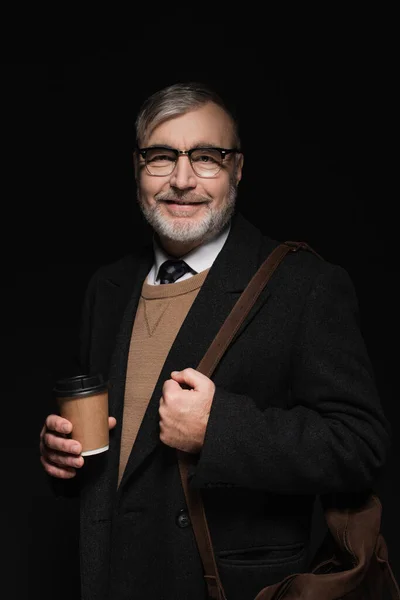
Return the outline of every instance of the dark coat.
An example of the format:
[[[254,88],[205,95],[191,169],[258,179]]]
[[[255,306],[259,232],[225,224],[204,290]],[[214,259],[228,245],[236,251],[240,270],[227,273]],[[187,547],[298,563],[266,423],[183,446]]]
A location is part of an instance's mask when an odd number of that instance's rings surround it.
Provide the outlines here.
[[[252,600],[259,589],[307,567],[313,505],[316,495],[367,490],[373,485],[386,460],[390,430],[383,415],[364,341],[359,329],[357,299],[347,271],[304,250],[287,256],[258,300],[213,375],[216,390],[203,447],[189,484],[201,488],[220,573],[229,600]],[[259,265],[277,244],[237,213],[228,240],[215,261],[167,357],[129,459],[120,488],[116,493],[126,367],[132,327],[143,281],[153,262],[151,245],[141,256],[129,256],[98,270],[90,281],[84,305],[82,336],[82,369],[103,373],[110,381],[110,414],[117,418],[117,427],[111,432],[110,451],[86,459],[86,464],[75,480],[63,484],[81,487],[81,571],[83,600],[204,600],[206,594],[201,564],[186,507],[174,450],[160,443],[158,409],[162,386],[172,370],[196,367],[234,304]]]

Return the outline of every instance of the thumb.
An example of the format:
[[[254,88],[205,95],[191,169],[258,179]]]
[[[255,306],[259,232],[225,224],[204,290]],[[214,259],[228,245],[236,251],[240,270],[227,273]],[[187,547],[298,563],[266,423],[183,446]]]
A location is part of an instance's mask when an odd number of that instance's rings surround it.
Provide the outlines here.
[[[116,421],[115,417],[109,417],[108,422],[109,420],[109,429],[113,429],[116,425]]]
[[[176,381],[182,386],[186,386],[194,389],[197,389],[201,383],[202,379],[204,376],[200,373],[194,369],[190,368],[187,368],[181,371],[175,371],[171,372],[171,378]]]

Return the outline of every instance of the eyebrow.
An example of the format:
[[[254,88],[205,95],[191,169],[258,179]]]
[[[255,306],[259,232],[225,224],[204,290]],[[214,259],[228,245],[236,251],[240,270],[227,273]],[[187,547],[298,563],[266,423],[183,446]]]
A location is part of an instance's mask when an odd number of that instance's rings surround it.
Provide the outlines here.
[[[202,142],[198,142],[193,145],[188,149],[203,148],[220,148],[221,146],[217,144],[203,141]],[[176,148],[168,144],[162,143],[158,143],[156,144],[152,144],[146,147],[149,148],[158,148],[158,147],[171,149],[175,151]]]

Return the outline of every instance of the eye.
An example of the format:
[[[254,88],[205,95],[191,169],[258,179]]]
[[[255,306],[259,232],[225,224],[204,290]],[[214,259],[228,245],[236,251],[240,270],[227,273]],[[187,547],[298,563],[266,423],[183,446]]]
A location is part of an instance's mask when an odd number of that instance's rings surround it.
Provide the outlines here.
[[[206,164],[213,165],[217,165],[221,164],[221,155],[219,151],[214,149],[199,149],[201,148],[195,150],[192,154],[191,158],[193,162]]]
[[[176,156],[174,152],[167,149],[161,148],[155,148],[153,149],[147,150],[146,155],[146,159],[147,163],[158,163],[175,162]]]

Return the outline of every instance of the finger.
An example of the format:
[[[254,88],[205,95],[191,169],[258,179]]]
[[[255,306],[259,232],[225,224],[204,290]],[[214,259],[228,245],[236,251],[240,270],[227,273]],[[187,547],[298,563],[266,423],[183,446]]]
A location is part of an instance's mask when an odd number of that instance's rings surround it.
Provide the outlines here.
[[[117,421],[116,421],[115,417],[109,417],[108,420],[109,425],[109,429],[113,429],[116,425]]]
[[[181,386],[180,386],[179,382],[172,380],[174,379],[169,379],[164,382],[162,390],[163,395],[181,390]]]
[[[68,453],[74,455],[80,454],[82,450],[81,444],[77,441],[73,439],[66,438],[61,435],[47,431],[43,436],[42,442],[44,452],[48,452],[50,450],[55,450],[59,452],[63,452]]]
[[[55,431],[59,433],[69,434],[72,430],[72,423],[66,419],[58,415],[52,414],[46,418],[46,427],[48,430]]]
[[[206,376],[192,368],[187,368],[181,371],[175,371],[171,372],[171,379],[181,384],[185,384],[189,386],[196,390],[203,380],[206,381],[210,380]]]
[[[182,401],[182,385],[177,382],[170,379],[165,381],[163,387],[163,391],[162,389],[163,394],[160,399],[160,407],[171,403],[175,403],[178,401]]]
[[[48,475],[61,479],[70,479],[76,476],[76,471],[74,468],[64,467],[59,467],[47,461],[41,455],[40,459],[45,470]]]
[[[42,458],[49,463],[58,467],[65,468],[63,467],[72,468],[81,468],[84,463],[84,458],[81,456],[72,456],[71,454],[56,452],[48,451]]]

